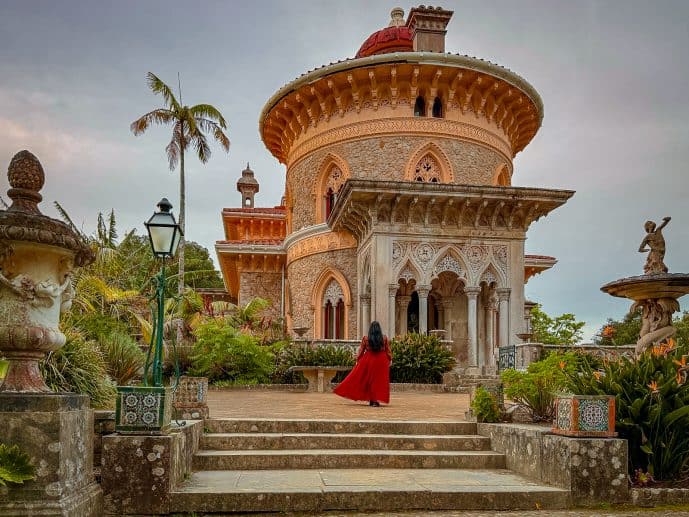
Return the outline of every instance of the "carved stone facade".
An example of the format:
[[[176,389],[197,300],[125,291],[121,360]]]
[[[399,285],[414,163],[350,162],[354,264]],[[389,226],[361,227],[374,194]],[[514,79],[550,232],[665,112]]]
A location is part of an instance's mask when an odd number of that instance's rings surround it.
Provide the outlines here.
[[[371,320],[379,320],[388,335],[438,330],[451,344],[461,365],[487,374],[496,370],[497,347],[514,343],[524,330],[524,279],[555,264],[552,256],[530,261],[525,270],[524,242],[529,225],[564,203],[574,193],[567,191],[512,187],[513,157],[531,141],[541,123],[543,107],[537,92],[522,78],[508,70],[479,59],[443,53],[444,31],[435,31],[426,42],[417,14],[429,10],[421,6],[405,21],[407,30],[394,32],[410,39],[391,44],[388,38],[371,37],[354,58],[310,71],[276,92],[259,116],[259,129],[265,145],[286,168],[284,215],[286,223],[285,239],[263,253],[281,254],[284,260],[285,316],[289,331],[307,329],[303,337],[319,339],[334,337],[356,339],[366,333]],[[259,250],[249,241],[222,252],[254,256]],[[442,15],[445,25],[453,12],[433,9],[431,15]],[[397,27],[403,26],[399,8],[392,13]],[[241,287],[241,293],[258,293],[259,287]]]

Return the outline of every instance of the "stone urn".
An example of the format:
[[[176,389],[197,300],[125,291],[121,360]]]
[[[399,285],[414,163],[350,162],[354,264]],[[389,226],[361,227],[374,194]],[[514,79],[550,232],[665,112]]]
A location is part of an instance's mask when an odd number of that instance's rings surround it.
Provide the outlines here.
[[[37,204],[43,199],[39,192],[44,184],[44,171],[38,159],[28,151],[21,151],[14,156],[8,168],[9,189],[7,193],[12,202],[8,210],[0,210],[0,352],[10,363],[0,392],[38,393],[50,391],[40,374],[39,363],[48,352],[57,350],[65,344],[66,339],[58,327],[60,314],[70,308],[74,293],[71,281],[71,273],[74,267],[90,264],[94,259],[93,253],[73,230],[64,223],[41,214]]]

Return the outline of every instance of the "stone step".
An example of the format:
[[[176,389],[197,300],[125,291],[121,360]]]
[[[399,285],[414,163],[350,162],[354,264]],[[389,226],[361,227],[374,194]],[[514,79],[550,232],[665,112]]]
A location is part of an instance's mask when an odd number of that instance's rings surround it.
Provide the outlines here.
[[[401,434],[301,433],[216,433],[202,435],[201,449],[228,450],[258,450],[301,449],[358,449],[381,450],[460,450],[469,451],[490,449],[490,440],[486,437],[475,435],[405,435]]]
[[[201,450],[195,455],[193,466],[195,471],[231,470],[310,469],[352,469],[361,468],[406,469],[505,469],[505,455],[489,451],[414,451],[404,450],[300,449],[293,450]]]
[[[342,433],[349,434],[362,433],[366,434],[441,435],[465,435],[476,434],[476,423],[461,421],[445,422],[401,421],[369,420],[328,420],[306,419],[247,419],[226,418],[222,419],[206,419],[204,426],[206,433],[317,433],[321,434],[332,433]]]
[[[196,472],[172,493],[171,507],[177,512],[312,512],[356,510],[385,512],[404,510],[478,510],[491,511],[508,510],[559,509],[568,507],[571,495],[566,490],[537,484],[505,470],[407,469],[355,469],[231,471]]]

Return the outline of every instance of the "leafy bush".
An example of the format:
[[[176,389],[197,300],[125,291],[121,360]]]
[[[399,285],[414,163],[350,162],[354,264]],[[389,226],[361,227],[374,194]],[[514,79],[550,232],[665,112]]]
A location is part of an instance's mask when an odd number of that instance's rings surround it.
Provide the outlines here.
[[[113,408],[116,395],[116,387],[107,372],[107,364],[98,346],[94,341],[88,340],[79,334],[71,332],[67,334],[67,341],[65,346],[54,352],[49,353],[47,357],[41,364],[41,369],[47,385],[56,392],[75,392],[89,395],[91,399],[91,406],[97,409],[108,408]]]
[[[6,486],[6,482],[21,484],[25,481],[35,479],[35,467],[31,464],[29,456],[16,445],[10,446],[0,443],[0,485]]]
[[[92,313],[72,314],[66,318],[72,326],[76,329],[87,339],[97,340],[103,337],[114,333],[127,334],[130,330],[127,324],[111,316],[98,312],[90,312]]]
[[[175,368],[175,358],[178,360],[180,375],[185,375],[193,369],[193,363],[194,347],[191,345],[186,345],[176,346],[174,350],[169,345],[166,350],[166,354],[164,362],[164,375],[168,377],[172,377],[176,375]]]
[[[276,344],[275,348],[276,352],[276,364],[271,380],[276,383],[284,383],[288,384],[305,382],[302,374],[287,371],[293,366],[353,366],[356,361],[350,347],[333,345],[325,345],[314,347],[308,344]],[[346,376],[348,372],[338,372],[333,381],[338,382]]]
[[[483,422],[492,423],[500,421],[500,412],[495,397],[484,388],[479,386],[476,390],[470,406],[477,418],[478,422]]]
[[[130,380],[136,376],[144,365],[145,359],[145,355],[141,350],[135,340],[128,335],[119,332],[115,332],[101,338],[99,345],[100,350],[105,360],[108,373],[118,386],[126,386]]]
[[[253,336],[242,333],[223,319],[210,318],[195,327],[194,332],[196,339],[193,349],[192,361],[193,365],[191,374],[209,377],[209,382],[222,381],[230,381],[243,384],[267,382],[273,368],[274,356],[267,347],[263,347],[257,344]]]
[[[422,383],[437,384],[442,383],[442,374],[449,371],[455,366],[455,359],[453,353],[444,346],[436,336],[426,336],[412,333],[393,339],[391,346],[393,358],[390,371],[391,382],[404,383]]]
[[[558,392],[563,391],[567,385],[567,373],[576,374],[581,364],[595,363],[599,360],[584,354],[570,351],[565,353],[559,352],[553,352],[547,355],[544,359],[530,364],[526,372],[509,369],[501,373],[501,379],[505,386],[504,391],[506,397],[528,408],[535,421],[551,421],[554,415],[554,398]]]
[[[600,368],[594,365],[582,364],[579,372],[567,372],[567,386],[574,394],[591,395],[614,395],[616,407],[616,431],[629,442],[629,471],[632,476],[637,472],[647,472],[657,480],[686,479],[689,475],[689,388],[687,381],[689,369],[689,344],[675,345],[674,340],[655,345],[635,359],[622,358],[604,363]]]

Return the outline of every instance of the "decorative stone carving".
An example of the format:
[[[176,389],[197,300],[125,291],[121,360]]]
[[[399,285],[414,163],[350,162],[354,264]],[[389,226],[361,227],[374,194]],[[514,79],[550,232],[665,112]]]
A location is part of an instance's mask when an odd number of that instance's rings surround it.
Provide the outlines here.
[[[340,299],[344,300],[344,294],[342,289],[340,285],[337,281],[333,279],[326,288],[324,292],[323,305],[325,305],[329,301],[332,305],[336,305]]]
[[[420,279],[416,277],[418,276],[411,268],[408,264],[407,264],[403,270],[401,271],[399,275],[398,275],[400,279],[404,279],[407,283],[412,279],[418,282]]]
[[[7,193],[14,203],[5,211],[0,211],[0,349],[11,363],[0,392],[49,392],[39,372],[38,363],[47,352],[59,349],[65,342],[65,337],[58,329],[59,314],[70,308],[74,294],[70,274],[73,267],[88,264],[94,260],[94,254],[66,224],[42,215],[37,207],[42,198],[38,191],[44,184],[43,168],[37,158],[28,151],[20,151],[12,160],[7,171],[11,188]]]
[[[431,262],[435,254],[436,250],[431,244],[427,243],[420,243],[416,248],[414,254],[416,259],[423,269],[426,270],[430,269]]]
[[[482,275],[479,283],[484,282],[488,285],[490,285],[493,283],[498,283],[498,280],[494,274],[490,269],[488,269]]]
[[[655,222],[651,221],[646,221],[644,227],[647,233],[645,237],[642,241],[639,248],[639,252],[648,252],[647,259],[643,269],[645,274],[653,274],[668,273],[668,268],[664,263],[664,259],[666,248],[664,238],[662,234],[662,229],[668,224],[671,219],[670,217],[664,217],[661,225],[656,228]]]
[[[441,273],[446,271],[455,273],[459,278],[465,278],[466,274],[459,263],[455,258],[448,254],[447,254],[437,263],[433,271],[433,276],[437,276]]]
[[[434,157],[427,153],[416,165],[414,173],[414,181],[438,183],[441,180],[440,167]]]

